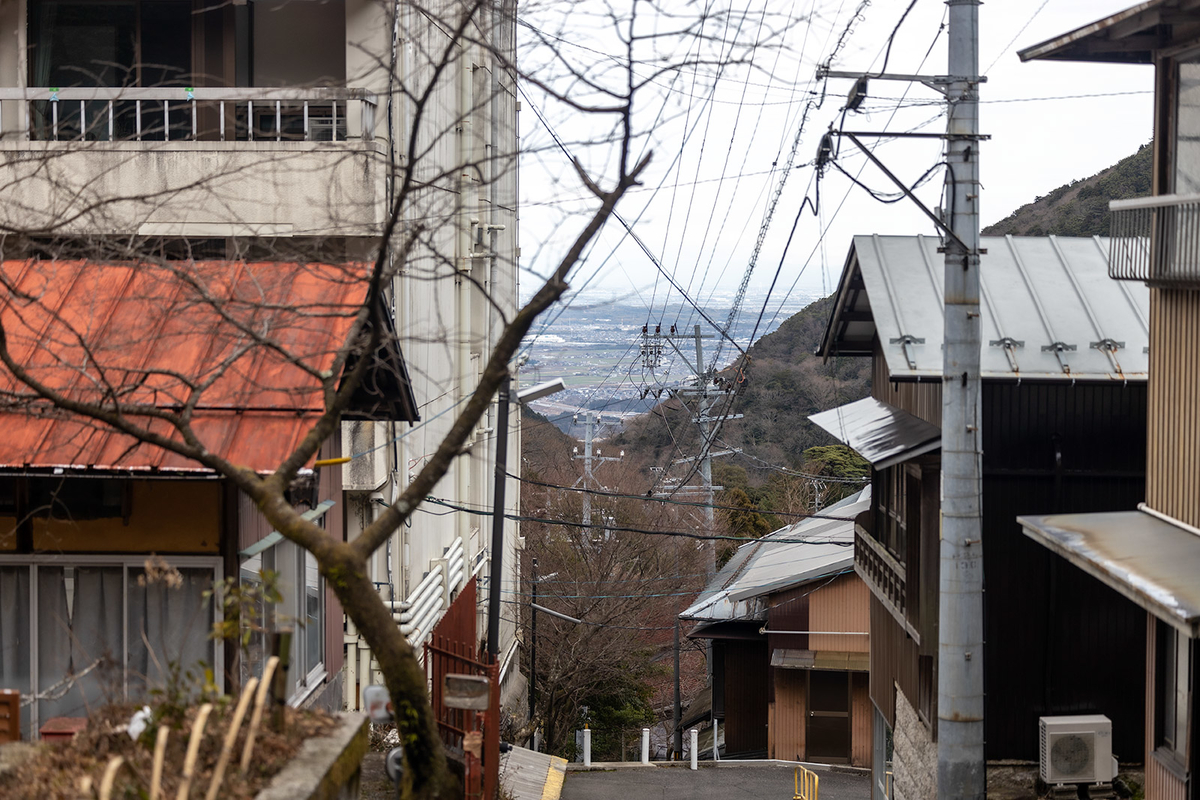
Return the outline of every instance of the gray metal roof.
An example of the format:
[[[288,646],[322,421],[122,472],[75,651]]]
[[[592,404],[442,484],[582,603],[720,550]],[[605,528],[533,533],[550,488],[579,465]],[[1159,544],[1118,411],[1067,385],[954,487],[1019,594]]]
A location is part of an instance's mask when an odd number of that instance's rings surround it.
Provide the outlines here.
[[[1200,636],[1200,541],[1199,535],[1144,511],[1017,517],[1025,534],[1192,637]]]
[[[981,264],[982,377],[990,379],[1085,380],[1145,380],[1148,367],[1149,292],[1143,284],[1107,278],[1108,239],[1099,237],[1005,237],[983,237]],[[820,353],[825,356],[871,354],[876,334],[893,380],[940,380],[942,371],[943,307],[943,256],[937,252],[941,241],[933,236],[855,236]]]
[[[693,604],[678,615],[682,619],[712,622],[735,619],[764,620],[766,610],[761,596],[794,586],[853,570],[854,517],[870,507],[870,489],[866,488],[821,511],[821,517],[811,517],[772,533],[757,541],[740,546],[734,556],[715,576]]]
[[[808,416],[812,422],[854,450],[877,469],[882,469],[940,447],[940,429],[912,414],[871,397],[868,397],[839,407]]]
[[[1018,55],[1022,61],[1043,59],[1132,63],[1152,63],[1154,50],[1161,46],[1165,40],[1147,32],[1156,27],[1174,21],[1171,14],[1181,4],[1176,0],[1148,0],[1111,16],[1088,24],[1049,40],[1018,51]]]

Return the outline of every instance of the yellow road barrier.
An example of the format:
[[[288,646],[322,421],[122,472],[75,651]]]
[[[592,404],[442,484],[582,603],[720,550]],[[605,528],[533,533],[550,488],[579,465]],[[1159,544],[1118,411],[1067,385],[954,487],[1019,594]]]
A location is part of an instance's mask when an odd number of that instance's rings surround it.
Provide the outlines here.
[[[795,780],[795,791],[793,800],[818,800],[819,784],[819,776],[814,772],[802,766],[796,768],[794,776]]]

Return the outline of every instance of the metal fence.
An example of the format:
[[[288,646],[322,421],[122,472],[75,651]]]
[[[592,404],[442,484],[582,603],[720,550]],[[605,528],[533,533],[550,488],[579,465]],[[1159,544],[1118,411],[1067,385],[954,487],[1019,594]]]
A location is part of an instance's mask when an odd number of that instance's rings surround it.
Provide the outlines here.
[[[1119,280],[1139,280],[1155,285],[1185,288],[1200,288],[1200,195],[1161,195],[1110,202],[1111,217],[1109,263],[1109,277]]]
[[[69,88],[0,88],[0,122],[10,103],[19,107],[17,128],[0,128],[5,137],[28,141],[344,141],[348,139],[348,115],[357,107],[361,126],[358,138],[369,141],[374,137],[377,96],[362,89],[343,88],[105,87],[73,87]]]

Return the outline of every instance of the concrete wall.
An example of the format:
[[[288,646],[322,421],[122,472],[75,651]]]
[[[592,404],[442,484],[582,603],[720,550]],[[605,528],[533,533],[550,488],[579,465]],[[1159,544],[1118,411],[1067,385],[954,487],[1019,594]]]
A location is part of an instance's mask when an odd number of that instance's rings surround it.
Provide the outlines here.
[[[893,778],[894,800],[926,800],[937,796],[937,748],[930,731],[919,718],[916,711],[902,692],[896,692],[896,724],[894,730]]]
[[[131,234],[208,237],[261,235],[304,236],[366,236],[379,231],[384,173],[379,144],[356,142],[170,142],[70,143],[0,142],[0,186],[20,188],[0,192],[0,224],[16,230],[47,230],[67,234]]]

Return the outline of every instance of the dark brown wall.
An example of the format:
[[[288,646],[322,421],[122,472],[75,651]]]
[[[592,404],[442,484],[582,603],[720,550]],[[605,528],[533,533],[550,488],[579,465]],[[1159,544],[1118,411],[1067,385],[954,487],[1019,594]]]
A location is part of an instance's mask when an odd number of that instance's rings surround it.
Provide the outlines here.
[[[914,641],[876,597],[872,595],[870,605],[871,650],[870,655],[870,698],[891,727],[895,726],[895,692],[897,687],[909,698],[912,705],[916,708],[918,693],[917,673],[919,649]]]
[[[1036,759],[1038,716],[1101,713],[1113,719],[1113,750],[1124,758],[1140,758],[1144,725],[1144,670],[1139,657],[1145,642],[1145,613],[1115,592],[1024,536],[1015,520],[1018,515],[1130,510],[1142,499],[1144,482],[1146,388],[1144,384],[1034,384],[986,383],[983,391],[985,627],[986,691],[985,732],[988,759]]]
[[[726,754],[730,756],[767,751],[768,707],[771,676],[766,642],[727,640],[721,643],[724,657],[724,716]]]

